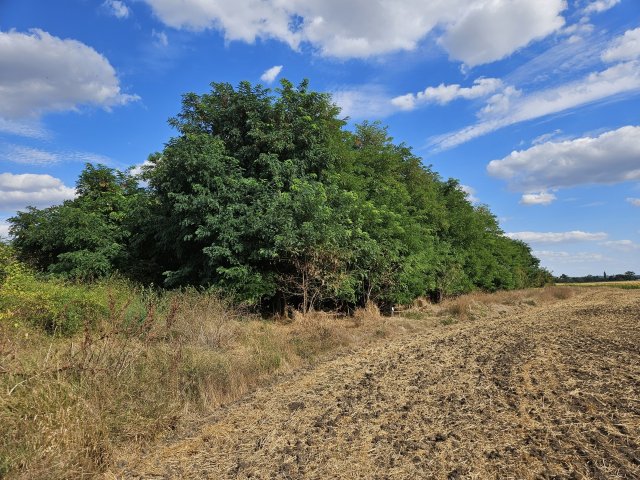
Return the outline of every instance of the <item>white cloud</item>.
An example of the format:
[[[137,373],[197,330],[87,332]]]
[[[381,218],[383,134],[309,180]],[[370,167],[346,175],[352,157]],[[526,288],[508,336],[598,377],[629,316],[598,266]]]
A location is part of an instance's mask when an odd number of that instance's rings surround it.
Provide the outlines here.
[[[62,151],[54,152],[18,145],[9,144],[0,149],[0,159],[20,164],[35,165],[50,165],[65,162],[99,163],[107,165],[114,163],[109,157],[89,152],[77,151]]]
[[[36,174],[20,174],[2,173],[0,176],[0,211],[6,211],[24,208],[31,205],[32,206],[43,207],[62,202],[75,196],[75,189],[65,186],[60,179],[48,175]]]
[[[628,202],[632,205],[638,207],[640,207],[640,198],[632,198],[630,197],[625,200]]]
[[[299,34],[289,31],[290,17],[289,10],[282,1],[242,0],[237,0],[233,2],[222,0],[145,0],[151,7],[154,13],[162,22],[171,27],[200,31],[211,28],[223,30],[227,41],[237,40],[253,43],[258,38],[274,38],[284,41],[296,49],[299,42]]]
[[[529,231],[506,233],[505,235],[510,238],[530,243],[564,243],[590,241],[600,241],[604,240],[609,236],[603,232],[592,233],[576,230],[577,231],[559,232],[533,232]]]
[[[60,161],[58,155],[50,152],[34,148],[15,145],[9,145],[5,152],[0,153],[0,158],[16,163],[22,164],[41,165],[45,165],[57,163]]]
[[[347,88],[336,88],[331,93],[332,100],[341,110],[341,115],[354,119],[363,119],[374,120],[386,117],[398,109],[391,103],[389,94],[380,85],[360,85]]]
[[[10,225],[9,224],[4,222],[0,222],[0,240],[9,238],[9,229]]]
[[[165,32],[161,31],[156,31],[154,28],[152,31],[152,36],[154,39],[156,44],[163,47],[167,47],[169,45],[169,41],[167,36]]]
[[[490,161],[486,170],[492,176],[508,180],[511,188],[525,193],[588,184],[612,184],[640,179],[640,126],[626,126],[619,129],[606,132],[595,138],[586,137],[560,142],[550,142],[534,146],[525,151],[515,151],[503,159]]]
[[[283,67],[282,65],[277,65],[268,69],[261,75],[260,79],[268,84],[271,84],[277,77],[280,73]]]
[[[451,148],[504,127],[518,123],[558,113],[605,99],[616,95],[636,93],[640,91],[640,61],[631,61],[615,65],[603,71],[591,73],[582,79],[558,86],[527,94],[508,86],[504,91],[493,96],[479,114],[480,122],[460,130],[433,138],[431,143],[435,148],[440,150]]]
[[[476,194],[476,190],[472,187],[467,185],[460,185],[459,187],[461,191],[465,193],[468,201],[472,203],[478,203],[479,201],[478,197],[474,194]]]
[[[411,93],[396,97],[391,100],[392,104],[403,110],[412,110],[418,105],[431,102],[444,105],[456,99],[472,99],[484,97],[494,92],[503,86],[501,80],[494,78],[480,78],[475,80],[473,86],[469,87],[462,87],[458,84],[445,85],[441,83],[438,87],[428,87],[424,90],[415,94]]]
[[[624,239],[626,240],[622,240],[610,241],[602,242],[601,245],[612,249],[617,251],[626,252],[630,252],[640,250],[640,245],[630,240]]]
[[[168,26],[198,31],[214,28],[222,31],[227,41],[237,40],[251,43],[259,39],[277,39],[296,49],[304,42],[309,43],[325,56],[343,58],[365,58],[397,51],[415,49],[430,33],[444,31],[441,43],[453,59],[476,65],[500,59],[535,40],[550,34],[565,24],[561,14],[566,7],[565,0],[476,0],[449,0],[445,1],[399,0],[392,2],[372,2],[365,0],[239,0],[232,2],[221,0],[144,0],[152,9],[155,15]]]
[[[139,98],[134,95],[128,95],[121,92],[116,72],[107,59],[90,47],[76,40],[61,39],[39,29],[35,29],[26,34],[14,31],[0,32],[0,116],[9,119],[28,117],[36,117],[45,112],[73,110],[82,105],[91,105],[106,108],[124,104]]]
[[[583,11],[585,14],[594,13],[599,13],[607,10],[611,8],[620,3],[620,0],[594,0],[585,7]]]
[[[553,139],[557,140],[557,138],[564,132],[560,129],[557,129],[552,132],[544,134],[541,135],[533,139],[531,142],[532,145],[536,145],[540,144],[545,143]]]
[[[613,41],[608,49],[604,51],[601,57],[605,61],[609,62],[631,60],[640,58],[640,28],[626,31],[623,36],[619,37]]]
[[[20,136],[39,139],[47,139],[51,137],[51,135],[38,121],[21,121],[11,120],[0,117],[0,133],[3,133]]]
[[[122,1],[118,0],[104,0],[103,7],[107,8],[112,15],[120,19],[128,18],[130,11],[126,4]]]
[[[520,203],[527,205],[548,205],[556,200],[556,196],[552,193],[546,192],[542,192],[538,193],[533,193],[523,194]]]
[[[565,0],[513,0],[509,1],[475,2],[467,7],[459,20],[452,25],[441,39],[441,43],[453,58],[463,61],[466,65],[475,66],[504,58],[516,50],[534,41],[545,37],[562,27],[565,22],[560,13],[567,8]]]
[[[579,263],[595,261],[604,261],[609,260],[607,257],[599,253],[589,252],[583,252],[571,253],[562,251],[538,250],[532,252],[534,256],[546,261],[553,261],[559,263]]]

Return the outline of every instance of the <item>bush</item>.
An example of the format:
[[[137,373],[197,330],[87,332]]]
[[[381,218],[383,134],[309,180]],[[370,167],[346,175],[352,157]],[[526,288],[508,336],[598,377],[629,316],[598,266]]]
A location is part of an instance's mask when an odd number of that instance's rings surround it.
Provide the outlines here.
[[[39,276],[23,264],[16,261],[4,248],[0,253],[0,320],[17,326],[25,324],[31,325],[42,329],[50,334],[69,336],[87,327],[92,327],[98,324],[100,320],[107,319],[133,325],[142,323],[146,319],[147,311],[143,296],[135,294],[133,286],[122,280],[114,279],[95,284],[83,284],[70,282],[57,278]]]

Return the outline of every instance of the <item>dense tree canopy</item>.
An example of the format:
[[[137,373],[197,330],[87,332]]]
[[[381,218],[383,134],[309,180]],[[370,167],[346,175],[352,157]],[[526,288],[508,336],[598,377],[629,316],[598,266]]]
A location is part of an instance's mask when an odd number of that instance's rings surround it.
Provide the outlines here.
[[[506,238],[488,207],[471,205],[456,180],[443,180],[404,145],[395,144],[381,124],[365,122],[349,132],[330,96],[310,91],[306,81],[296,87],[284,80],[275,95],[269,90],[243,82],[235,89],[229,84],[213,83],[211,93],[184,95],[182,111],[169,122],[178,132],[159,153],[151,155],[142,175],[147,185],[142,189],[131,174],[89,164],[78,180],[76,199],[42,210],[30,208],[11,219],[14,244],[21,256],[42,270],[73,278],[92,279],[118,271],[144,282],[174,286],[193,285],[218,288],[244,302],[281,309],[287,304],[304,309],[323,307],[344,308],[371,300],[382,304],[405,303],[421,295],[441,296],[474,290],[512,289],[545,284],[549,277],[525,243]]]

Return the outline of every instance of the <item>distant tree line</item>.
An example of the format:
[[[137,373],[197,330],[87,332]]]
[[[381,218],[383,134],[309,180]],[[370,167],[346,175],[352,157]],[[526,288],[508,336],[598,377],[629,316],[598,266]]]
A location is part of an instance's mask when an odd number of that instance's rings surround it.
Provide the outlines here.
[[[168,122],[178,131],[162,151],[151,155],[140,176],[99,165],[87,165],[76,183],[77,198],[46,209],[29,208],[10,219],[13,244],[21,259],[44,272],[78,280],[94,280],[117,272],[140,282],[172,288],[189,285],[216,288],[242,302],[281,312],[289,305],[304,310],[312,308],[348,308],[371,301],[384,305],[409,302],[426,294],[436,299],[477,289],[491,291],[544,285],[553,279],[525,243],[505,237],[489,208],[471,204],[455,179],[444,180],[403,144],[395,144],[380,124],[365,122],[348,131],[329,95],[310,91],[306,80],[297,87],[285,80],[276,92],[243,81],[236,89],[225,83],[213,83],[210,93],[183,95],[182,111]]]
[[[604,282],[627,281],[640,279],[639,275],[632,271],[627,271],[622,274],[607,275],[605,271],[602,276],[589,275],[577,277],[573,277],[563,274],[554,279],[556,283],[585,283]]]

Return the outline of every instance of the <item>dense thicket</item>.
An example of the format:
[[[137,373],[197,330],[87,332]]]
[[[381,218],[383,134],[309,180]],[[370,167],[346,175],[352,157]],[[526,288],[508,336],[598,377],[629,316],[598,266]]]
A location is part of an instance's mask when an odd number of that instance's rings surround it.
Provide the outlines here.
[[[380,304],[406,303],[421,295],[457,294],[477,288],[485,290],[510,289],[541,285],[549,278],[526,244],[505,237],[488,207],[471,205],[456,180],[443,180],[402,144],[395,144],[380,124],[364,123],[349,132],[329,96],[308,90],[307,81],[296,87],[284,80],[275,95],[269,90],[243,82],[235,90],[230,84],[214,83],[210,94],[185,94],[181,113],[169,122],[178,131],[161,152],[151,155],[142,175],[147,185],[142,189],[131,172],[120,172],[101,166],[88,165],[77,183],[77,198],[44,210],[30,208],[11,219],[14,244],[22,258],[43,270],[73,278],[97,278],[117,270],[133,278],[170,287],[193,285],[217,288],[245,302],[281,310],[288,304],[306,310],[313,307],[347,307],[373,300]]]

